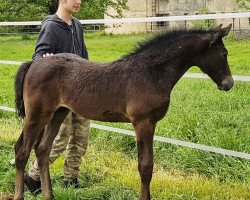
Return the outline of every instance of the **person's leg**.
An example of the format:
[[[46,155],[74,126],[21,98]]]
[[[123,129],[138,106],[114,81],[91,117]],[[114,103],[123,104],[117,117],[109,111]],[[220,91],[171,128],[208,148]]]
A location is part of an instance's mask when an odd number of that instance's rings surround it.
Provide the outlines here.
[[[57,136],[54,141],[53,144],[49,159],[50,164],[54,162],[65,150],[68,144],[69,140],[70,133],[72,132],[72,112],[69,112],[69,113],[63,122],[61,126]]]
[[[72,116],[73,120],[72,121],[72,131],[70,135],[65,157],[64,170],[64,176],[65,186],[73,185],[77,186],[78,182],[78,175],[82,161],[82,157],[85,155],[88,143],[88,139],[90,126],[90,121],[79,116],[73,113]]]

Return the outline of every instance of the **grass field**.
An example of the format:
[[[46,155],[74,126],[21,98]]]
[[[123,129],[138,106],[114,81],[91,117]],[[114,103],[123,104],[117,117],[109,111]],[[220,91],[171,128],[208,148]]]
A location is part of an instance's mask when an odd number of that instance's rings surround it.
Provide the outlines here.
[[[239,151],[250,153],[250,85],[246,82],[236,82],[234,88],[226,93],[217,90],[215,84],[210,80],[182,78],[172,92],[170,108],[166,117],[158,123],[156,134],[163,136]],[[166,199],[173,200],[189,199],[244,200],[250,199],[250,162],[246,160],[205,152],[163,143],[154,142],[155,166],[151,190],[153,199],[161,200]],[[62,186],[61,176],[63,169],[63,155],[51,167],[51,171],[56,199],[102,199],[122,200],[139,199],[139,176],[137,170],[135,139],[129,136],[124,136],[113,133],[91,129],[90,144],[81,169],[80,182],[83,188],[75,190],[71,188],[66,190]],[[12,193],[14,189],[15,169],[11,167],[9,161],[14,157],[13,148],[14,144],[21,130],[23,122],[16,119],[15,114],[0,111],[0,160],[0,198]],[[135,46],[136,42],[142,40],[146,35],[125,35],[111,36],[86,34],[86,40],[91,60],[100,61],[112,61],[131,51]],[[33,35],[30,40],[21,40],[20,36],[14,37],[0,37],[0,60],[11,60],[22,61],[29,60],[33,52],[36,39]],[[250,40],[238,41],[231,38],[226,40],[225,44],[229,51],[229,62],[234,75],[250,75]],[[18,66],[0,65],[0,105],[14,107],[13,79]],[[132,130],[132,126],[128,124],[114,123],[101,123],[113,126]],[[36,199],[29,192],[25,192],[27,199]],[[197,68],[190,70],[197,72]]]

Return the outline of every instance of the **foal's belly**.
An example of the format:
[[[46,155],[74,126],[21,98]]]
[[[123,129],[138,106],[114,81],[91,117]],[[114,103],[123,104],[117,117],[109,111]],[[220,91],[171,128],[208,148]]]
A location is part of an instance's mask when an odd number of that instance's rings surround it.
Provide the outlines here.
[[[94,116],[93,115],[92,120],[96,120],[106,122],[130,122],[130,121],[126,116],[121,113],[115,112],[105,112],[103,113],[98,116]]]
[[[106,110],[108,111],[103,112],[101,118],[102,119],[98,119],[101,121],[110,122],[130,122],[130,120],[122,113],[117,112],[110,110]]]
[[[113,111],[114,110],[97,111],[98,110],[94,111],[86,112],[86,110],[82,112],[78,112],[72,111],[83,117],[87,119],[100,121],[107,122],[130,122],[129,118],[121,112]]]

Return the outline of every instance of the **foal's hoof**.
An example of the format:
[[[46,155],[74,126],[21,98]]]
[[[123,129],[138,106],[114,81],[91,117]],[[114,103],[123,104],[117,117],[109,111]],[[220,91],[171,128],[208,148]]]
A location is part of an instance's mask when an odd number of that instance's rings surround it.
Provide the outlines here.
[[[7,197],[6,200],[24,200],[24,198],[23,197],[15,196],[11,199],[11,198],[8,199]]]
[[[32,194],[37,195],[41,193],[42,192],[41,187],[41,181],[37,181],[33,179],[26,173],[24,175],[24,182],[25,184],[28,188],[31,193],[32,191]]]
[[[0,193],[0,199],[3,200],[13,200],[14,199],[14,195],[9,194],[1,192]]]
[[[24,200],[24,198],[17,198],[19,197],[15,198],[14,196],[13,200],[20,200]],[[5,199],[7,200],[11,200],[13,199]]]

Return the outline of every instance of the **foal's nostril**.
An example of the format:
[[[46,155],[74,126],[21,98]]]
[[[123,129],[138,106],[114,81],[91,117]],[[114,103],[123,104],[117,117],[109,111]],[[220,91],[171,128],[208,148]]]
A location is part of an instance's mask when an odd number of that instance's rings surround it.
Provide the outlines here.
[[[226,91],[230,90],[231,88],[231,86],[227,84],[223,84],[223,90]]]
[[[223,90],[226,91],[230,90],[233,86],[234,85],[234,81],[233,81],[232,77],[227,77],[227,78],[222,81],[222,82],[218,87],[219,90]]]

